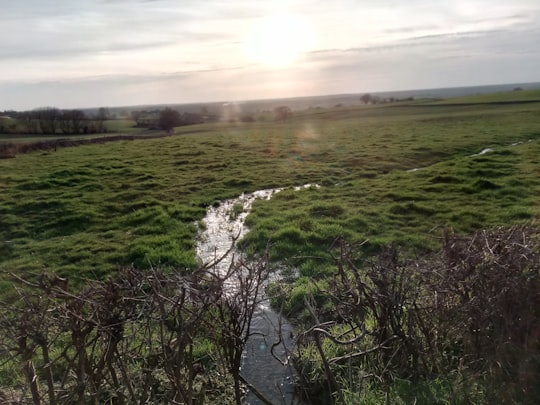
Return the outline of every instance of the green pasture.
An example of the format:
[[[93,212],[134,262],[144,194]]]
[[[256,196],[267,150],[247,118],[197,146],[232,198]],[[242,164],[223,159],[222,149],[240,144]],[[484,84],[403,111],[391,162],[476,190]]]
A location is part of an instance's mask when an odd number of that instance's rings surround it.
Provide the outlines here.
[[[462,234],[489,227],[522,223],[537,224],[540,214],[540,102],[499,103],[496,95],[493,102],[426,104],[419,102],[297,111],[287,122],[219,123],[176,128],[174,136],[151,139],[138,139],[37,151],[0,160],[0,292],[3,301],[9,301],[13,292],[5,275],[12,272],[28,278],[43,272],[61,274],[74,286],[89,278],[106,278],[127,265],[143,269],[154,267],[186,272],[196,267],[195,240],[207,208],[245,192],[278,187],[290,187],[267,201],[257,201],[246,221],[251,230],[239,245],[249,255],[261,255],[269,245],[271,262],[284,271],[284,281],[271,284],[268,291],[274,304],[299,323],[311,317],[306,308],[307,297],[324,313],[334,309],[325,294],[337,269],[330,253],[337,237],[361,244],[358,263],[361,267],[386,245],[397,244],[402,255],[419,256],[439,248],[444,229],[451,228]],[[390,396],[395,403],[490,403],[490,382],[459,366],[454,374],[427,376],[425,381],[394,380],[389,384],[351,378],[365,371],[343,368],[343,403],[388,403]],[[300,366],[308,377],[326,387],[325,371],[312,344],[302,348]],[[15,384],[10,362],[3,364],[0,375],[6,386]],[[325,340],[323,349],[328,356],[342,356],[342,349]],[[213,350],[197,340],[194,351],[203,355]],[[297,192],[291,187],[310,183],[318,185]],[[235,205],[233,215],[238,214],[240,207]]]
[[[248,253],[260,253],[270,239],[273,258],[298,266],[303,277],[320,277],[331,271],[325,253],[333,238],[342,235],[353,240],[370,239],[365,249],[376,251],[378,247],[393,241],[420,252],[434,246],[442,228],[450,226],[465,232],[485,226],[536,220],[539,212],[540,175],[539,170],[540,104],[519,105],[441,106],[402,105],[325,109],[297,113],[287,122],[216,124],[179,128],[175,136],[149,140],[124,141],[59,149],[55,152],[36,152],[0,161],[0,269],[17,273],[52,271],[75,278],[103,277],[121,266],[191,268],[197,264],[194,249],[198,222],[204,215],[207,206],[239,194],[265,188],[317,183],[322,187],[296,192],[286,190],[270,201],[257,202],[248,221],[253,230],[241,244]],[[493,148],[493,153],[472,157],[485,148]]]
[[[484,94],[462,97],[458,97],[437,102],[436,104],[458,104],[462,103],[467,104],[494,103],[513,103],[536,102],[540,101],[540,90],[536,89],[537,90],[521,90],[509,92],[504,92]]]

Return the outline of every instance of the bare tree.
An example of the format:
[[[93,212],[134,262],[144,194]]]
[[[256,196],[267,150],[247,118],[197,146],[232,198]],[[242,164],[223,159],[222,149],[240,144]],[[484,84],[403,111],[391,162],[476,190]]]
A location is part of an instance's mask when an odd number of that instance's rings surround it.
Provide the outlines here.
[[[59,126],[61,130],[64,134],[81,134],[83,126],[83,122],[86,120],[86,116],[83,111],[76,109],[72,110],[66,110],[62,111],[59,120]]]
[[[280,106],[275,108],[274,113],[275,111],[276,120],[281,121],[285,121],[291,117],[292,115],[292,111],[290,107],[286,106]]]
[[[35,134],[39,133],[39,125],[38,116],[37,112],[33,111],[27,111],[22,114],[22,119],[23,125],[25,132],[31,134]]]
[[[39,127],[42,134],[56,134],[58,128],[58,124],[61,114],[60,109],[53,107],[47,107],[45,108],[34,110],[39,123]]]
[[[160,112],[159,119],[159,124],[158,124],[160,128],[168,131],[176,126],[180,125],[181,121],[181,117],[179,112],[170,108],[166,108]]]
[[[95,128],[96,126],[95,132],[101,133],[103,132],[107,132],[107,129],[104,122],[110,118],[110,113],[108,109],[104,107],[100,107],[98,110],[97,114],[95,116]]]
[[[128,268],[106,281],[87,280],[82,289],[73,289],[64,278],[42,274],[36,279],[25,279],[12,274],[12,279],[18,286],[14,292],[18,300],[0,303],[0,355],[4,361],[20,369],[25,381],[24,386],[12,387],[12,393],[18,393],[19,401],[37,404],[109,403],[126,404],[144,404],[150,401],[165,403],[202,403],[213,367],[220,367],[231,380],[236,404],[241,403],[242,397],[240,369],[244,347],[250,334],[250,324],[267,268],[265,259],[258,263],[234,261],[226,275],[218,276],[212,272],[212,265],[200,268],[188,274],[177,272],[173,273],[155,269],[150,272]],[[209,340],[214,347],[211,361],[195,356],[201,343]],[[239,286],[231,291],[230,285]]]
[[[364,104],[368,104],[372,102],[372,98],[371,94],[367,93],[360,97],[360,99]]]

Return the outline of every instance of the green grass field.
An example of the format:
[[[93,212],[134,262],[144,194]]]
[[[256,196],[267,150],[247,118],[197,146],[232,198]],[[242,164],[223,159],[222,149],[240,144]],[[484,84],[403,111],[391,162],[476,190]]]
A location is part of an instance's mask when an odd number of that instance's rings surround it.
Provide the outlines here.
[[[439,229],[450,226],[464,232],[483,226],[533,220],[538,217],[540,188],[538,156],[540,131],[539,104],[515,105],[422,107],[417,105],[343,108],[300,113],[286,123],[217,124],[201,126],[201,132],[191,134],[193,127],[180,129],[174,137],[65,148],[54,152],[36,152],[0,161],[1,268],[6,271],[26,272],[55,271],[74,277],[101,277],[121,266],[133,264],[140,267],[157,266],[190,267],[195,265],[194,241],[197,231],[195,223],[204,216],[206,206],[224,198],[263,188],[318,183],[321,189],[298,192],[284,192],[271,201],[257,203],[248,221],[253,230],[243,243],[249,252],[259,252],[268,239],[276,241],[275,257],[284,260],[307,253],[311,255],[324,249],[334,237],[342,234],[354,239],[369,238],[374,247],[394,241],[419,249],[429,248]],[[479,156],[470,156],[490,147],[495,152]],[[310,268],[310,264],[294,259],[295,264]]]
[[[519,103],[536,102],[540,101],[540,90],[518,90],[520,91],[504,92],[485,94],[480,94],[472,96],[460,97],[440,101],[436,104],[473,104],[506,103]]]
[[[399,245],[401,253],[417,256],[439,248],[443,231],[450,227],[462,234],[496,226],[523,223],[537,225],[540,214],[540,103],[499,103],[501,96],[493,95],[493,103],[449,100],[444,104],[401,103],[378,106],[345,107],[297,112],[288,122],[222,123],[177,128],[175,136],[121,141],[36,151],[0,161],[0,262],[2,299],[9,300],[13,291],[5,274],[14,273],[27,277],[46,272],[68,277],[72,286],[89,278],[106,278],[119,269],[131,265],[141,269],[156,267],[185,270],[196,268],[195,243],[200,222],[208,206],[248,191],[313,183],[321,185],[300,191],[284,190],[269,201],[256,201],[247,222],[252,230],[239,244],[250,255],[262,254],[270,242],[271,262],[296,269],[283,285],[272,284],[273,301],[298,320],[308,319],[305,298],[319,297],[337,271],[328,250],[337,237],[362,243],[362,256],[367,259],[389,244]],[[443,375],[412,385],[411,381],[396,379],[383,393],[381,384],[343,392],[349,402],[387,403],[389,394],[403,402],[431,403],[455,396],[454,383],[460,381],[459,393],[464,399],[446,403],[467,403],[473,398],[486,398],[489,383],[478,379],[464,385],[468,370],[457,369],[458,375]],[[324,371],[315,353],[302,354],[305,364],[320,364],[310,377],[324,381]],[[329,355],[342,355],[327,339],[324,349]],[[12,373],[6,368],[1,374],[5,378]]]

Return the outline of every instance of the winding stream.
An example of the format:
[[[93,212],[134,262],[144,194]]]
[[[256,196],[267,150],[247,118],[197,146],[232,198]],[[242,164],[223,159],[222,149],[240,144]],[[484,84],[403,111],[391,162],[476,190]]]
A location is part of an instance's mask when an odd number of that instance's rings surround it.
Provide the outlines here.
[[[295,393],[295,371],[288,359],[294,345],[294,331],[292,325],[282,318],[270,307],[268,298],[263,297],[254,314],[251,325],[251,335],[247,343],[241,372],[245,379],[258,391],[274,404],[301,404]],[[230,249],[234,238],[240,238],[246,234],[248,230],[244,223],[254,201],[258,199],[269,199],[276,193],[280,192],[284,188],[261,190],[222,202],[219,206],[208,208],[206,216],[203,220],[206,229],[199,235],[197,243],[197,254],[202,263],[208,263],[226,254]],[[214,267],[214,271],[222,275],[226,273],[231,263],[234,249]],[[248,392],[247,403],[251,405],[264,404],[253,392]],[[272,345],[281,341],[282,343],[274,348],[273,352],[281,361],[277,360],[271,353]],[[295,191],[313,186],[308,184],[303,186],[295,187]],[[229,288],[237,288],[233,284]]]
[[[247,343],[241,373],[245,379],[259,392],[273,404],[298,405],[302,403],[295,393],[295,384],[296,376],[294,368],[288,359],[294,345],[294,330],[291,324],[281,317],[270,307],[268,298],[262,297],[253,317],[251,325],[251,335]],[[219,206],[208,208],[206,216],[203,220],[206,229],[200,233],[197,243],[197,255],[204,264],[208,264],[230,252],[226,257],[212,268],[221,275],[226,275],[236,250],[230,248],[235,238],[240,239],[249,231],[244,224],[254,201],[261,199],[269,199],[275,194],[285,189],[282,188],[261,190],[224,201]],[[264,404],[252,391],[247,393],[247,404],[252,405]],[[470,156],[478,156],[493,152],[493,148],[486,148],[478,153]],[[281,342],[279,346],[274,349],[274,353],[281,361],[276,360],[271,351],[272,345]],[[295,191],[319,185],[307,185],[295,187]],[[407,172],[414,172],[425,168],[420,167],[407,170]],[[226,288],[238,288],[233,283]],[[518,142],[510,146],[516,146],[523,142]]]

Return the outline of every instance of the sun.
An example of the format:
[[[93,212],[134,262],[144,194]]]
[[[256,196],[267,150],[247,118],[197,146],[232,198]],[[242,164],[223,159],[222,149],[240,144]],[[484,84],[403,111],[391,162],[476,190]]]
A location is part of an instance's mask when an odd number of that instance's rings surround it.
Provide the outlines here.
[[[274,15],[262,18],[255,23],[249,33],[247,38],[245,51],[247,57],[250,61],[274,67],[286,67],[294,63],[304,52],[308,51],[313,40],[313,36],[306,22],[298,17],[290,15]]]

